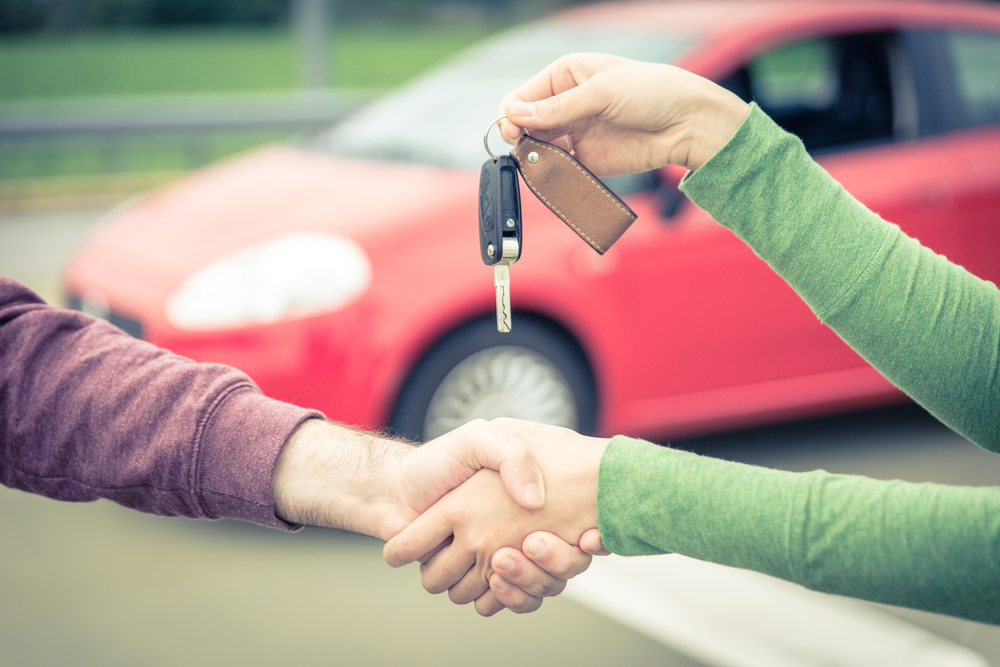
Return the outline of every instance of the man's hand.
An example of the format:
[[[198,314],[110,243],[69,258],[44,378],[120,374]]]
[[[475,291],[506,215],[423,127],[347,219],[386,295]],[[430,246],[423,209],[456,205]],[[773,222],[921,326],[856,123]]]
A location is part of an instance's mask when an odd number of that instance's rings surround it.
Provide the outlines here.
[[[504,98],[497,115],[507,115],[501,126],[507,141],[515,140],[524,128],[530,129],[533,136],[556,144],[569,151],[598,176],[638,173],[675,163],[694,171],[724,145],[739,127],[750,108],[739,97],[708,80],[673,66],[641,62],[604,54],[572,54],[559,59]]]
[[[449,597],[459,604],[477,600],[477,610],[485,615],[496,612],[500,599],[507,598],[520,610],[529,611],[532,603],[509,588],[490,591],[491,559],[503,546],[520,550],[527,534],[540,530],[554,533],[564,544],[552,541],[555,548],[575,544],[583,533],[596,525],[596,501],[597,473],[607,440],[586,437],[564,428],[500,418],[491,422],[532,447],[547,482],[548,498],[544,509],[526,510],[512,502],[496,474],[490,471],[481,471],[446,496],[385,545],[384,555],[389,565],[398,566],[420,559],[422,583],[429,592],[436,593],[449,589]],[[589,565],[589,557],[581,551],[559,550],[567,556],[562,564],[552,566],[561,574],[574,575]],[[547,592],[542,588],[563,586],[557,582],[542,583],[540,587],[522,580],[528,590],[519,591],[539,600]],[[520,557],[512,553],[505,553],[515,561],[510,571],[512,580],[526,574],[536,582],[537,569],[515,571]],[[503,557],[497,566],[504,568]],[[532,549],[533,542],[524,548]]]
[[[288,440],[279,456],[272,477],[272,494],[277,515],[290,523],[338,528],[386,539],[394,536],[441,497],[483,468],[499,471],[505,494],[523,508],[534,510],[544,505],[545,487],[532,450],[514,436],[482,420],[473,421],[420,447],[408,443],[350,429],[341,425],[315,419],[304,422]]]

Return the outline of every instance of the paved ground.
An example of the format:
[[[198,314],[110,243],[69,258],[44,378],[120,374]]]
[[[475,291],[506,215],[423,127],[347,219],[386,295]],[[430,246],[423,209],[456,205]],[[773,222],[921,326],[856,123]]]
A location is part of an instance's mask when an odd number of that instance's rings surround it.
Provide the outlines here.
[[[76,506],[0,488],[0,662],[4,665],[387,665],[615,664],[681,666],[706,664],[736,667],[798,665],[941,665],[1000,665],[1000,629],[953,619],[831,598],[765,578],[672,557],[600,560],[561,597],[547,601],[540,612],[522,618],[506,613],[489,620],[421,591],[415,567],[392,570],[382,562],[380,541],[333,531],[307,530],[293,536],[234,522],[207,523],[140,515],[104,501]],[[675,445],[718,456],[793,470],[825,469],[878,477],[977,485],[995,484],[1000,477],[1000,458],[980,451],[916,409],[906,407],[682,442]],[[0,213],[0,273],[18,278],[54,302],[59,300],[57,268],[102,210]]]
[[[62,305],[63,296],[59,287],[59,271],[62,264],[86,233],[110,207],[74,209],[42,209],[27,211],[11,211],[0,208],[0,275],[12,277],[31,287],[54,305]]]

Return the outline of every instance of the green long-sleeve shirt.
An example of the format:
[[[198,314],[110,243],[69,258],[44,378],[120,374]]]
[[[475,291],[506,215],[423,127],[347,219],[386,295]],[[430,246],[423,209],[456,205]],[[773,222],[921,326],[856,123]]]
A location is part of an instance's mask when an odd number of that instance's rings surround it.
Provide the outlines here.
[[[619,436],[612,440],[601,463],[598,493],[598,523],[605,546],[619,555],[640,555],[673,552],[717,563],[763,572],[822,591],[1000,624],[1000,487],[975,488],[876,480],[824,472],[792,473],[708,458]],[[792,286],[822,320],[891,381],[952,428],[986,449],[1000,452],[1000,290],[927,249],[861,205],[808,156],[799,140],[782,130],[755,106],[730,142],[682,184],[683,191],[718,222],[732,230]]]

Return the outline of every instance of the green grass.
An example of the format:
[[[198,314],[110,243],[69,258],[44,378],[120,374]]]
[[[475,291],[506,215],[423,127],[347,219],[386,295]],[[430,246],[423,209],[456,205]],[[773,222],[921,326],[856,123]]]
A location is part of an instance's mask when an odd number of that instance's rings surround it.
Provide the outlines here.
[[[187,31],[69,35],[43,35],[0,39],[0,101],[45,98],[113,95],[252,92],[296,89],[301,81],[299,45],[290,31]],[[333,85],[344,88],[395,86],[493,31],[488,27],[431,26],[403,27],[341,26],[332,38],[328,68]]]
[[[188,170],[268,142],[286,139],[291,134],[280,130],[266,131],[261,130],[189,136],[176,133],[159,134],[147,137],[131,135],[108,141],[90,137],[77,137],[55,141],[37,140],[0,144],[0,180],[27,179],[72,175],[134,172],[179,171]]]
[[[58,104],[63,110],[75,98],[292,91],[301,86],[300,46],[290,31],[187,31],[69,35],[43,35],[0,39],[0,104],[25,102]],[[34,179],[55,176],[189,169],[285,135],[279,132],[225,133],[192,139],[184,136],[126,137],[111,144],[92,137],[53,141],[38,140],[0,143],[0,180]],[[328,68],[332,85],[345,88],[388,88],[401,83],[494,31],[490,26],[461,27],[428,25],[410,27],[340,26],[331,40]]]

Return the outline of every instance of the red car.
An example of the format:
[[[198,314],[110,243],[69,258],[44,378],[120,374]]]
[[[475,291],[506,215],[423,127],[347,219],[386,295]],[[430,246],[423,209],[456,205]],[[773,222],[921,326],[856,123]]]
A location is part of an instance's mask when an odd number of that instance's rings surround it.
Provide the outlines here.
[[[511,269],[512,333],[496,332],[492,270],[479,259],[477,218],[478,168],[487,158],[481,138],[502,96],[559,56],[572,51],[596,51],[676,64],[717,81],[758,104],[783,126],[799,135],[819,162],[861,201],[927,245],[990,281],[1000,277],[1000,8],[979,3],[714,1],[590,4],[511,30],[453,59],[321,134],[291,145],[272,145],[211,166],[118,209],[75,255],[65,270],[65,286],[77,307],[103,314],[135,334],[196,360],[228,363],[245,371],[272,397],[322,410],[330,419],[371,428],[388,426],[414,439],[430,438],[472,418],[511,415],[596,433],[672,437],[898,400],[902,396],[817,320],[796,294],[743,244],[685,199],[675,188],[681,174],[673,168],[609,181],[640,218],[605,256],[599,256],[523,188],[523,254]]]

